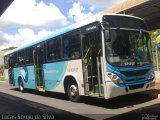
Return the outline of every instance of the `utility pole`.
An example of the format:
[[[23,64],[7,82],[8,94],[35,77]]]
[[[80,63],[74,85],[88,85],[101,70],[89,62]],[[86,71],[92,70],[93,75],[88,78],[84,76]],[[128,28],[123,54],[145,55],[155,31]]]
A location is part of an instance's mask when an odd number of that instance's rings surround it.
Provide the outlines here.
[[[74,24],[75,22],[75,15],[72,15],[73,19]]]

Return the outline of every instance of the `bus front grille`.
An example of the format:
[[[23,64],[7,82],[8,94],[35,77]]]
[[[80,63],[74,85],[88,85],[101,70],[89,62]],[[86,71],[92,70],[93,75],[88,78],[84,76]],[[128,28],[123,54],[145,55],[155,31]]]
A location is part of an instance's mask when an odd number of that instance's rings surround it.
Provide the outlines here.
[[[138,85],[130,85],[129,88],[131,90],[142,88],[144,87],[144,84],[140,84]]]
[[[145,77],[139,77],[141,78],[129,79],[128,79],[124,81],[129,82],[138,81],[136,82],[140,81],[144,81],[145,79]]]
[[[128,71],[121,71],[122,74],[128,77],[137,76],[145,75],[148,71],[149,73],[149,69],[142,69],[144,70],[140,70]]]

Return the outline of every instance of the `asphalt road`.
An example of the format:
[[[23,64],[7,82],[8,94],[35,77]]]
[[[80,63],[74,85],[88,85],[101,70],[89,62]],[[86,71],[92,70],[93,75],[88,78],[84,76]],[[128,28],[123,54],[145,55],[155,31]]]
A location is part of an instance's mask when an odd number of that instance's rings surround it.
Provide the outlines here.
[[[76,119],[80,120],[89,119],[89,118],[72,113],[59,109],[41,104],[31,101],[27,100],[4,93],[0,92],[0,119],[6,120],[10,119],[21,120],[26,120],[31,119],[29,120],[40,119],[52,119],[50,120],[58,119],[71,120],[71,119],[75,120]]]
[[[28,90],[24,93],[20,93],[16,88],[10,86],[6,83],[0,83],[0,119],[4,119],[4,120],[8,118],[19,119],[19,120],[24,119],[30,120],[35,119],[52,119],[71,120],[71,119],[75,120],[79,120],[95,119],[99,120],[104,119],[115,120],[120,119],[118,120],[125,119],[142,119],[144,120],[148,118],[155,118],[155,120],[156,120],[160,119],[160,99],[157,99],[157,94],[159,94],[160,90],[155,90],[147,92],[139,93],[125,96],[116,98],[109,100],[100,99],[85,97],[83,97],[83,102],[79,103],[75,103],[70,101],[62,94],[49,92],[45,93],[38,92],[34,90]]]

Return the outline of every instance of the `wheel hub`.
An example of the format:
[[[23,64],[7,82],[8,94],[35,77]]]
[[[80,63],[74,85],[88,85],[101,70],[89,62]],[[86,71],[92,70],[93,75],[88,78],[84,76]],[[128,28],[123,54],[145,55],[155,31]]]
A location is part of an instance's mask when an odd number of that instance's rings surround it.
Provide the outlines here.
[[[21,82],[20,85],[20,90],[23,91],[23,87]]]
[[[71,96],[76,96],[78,91],[77,88],[77,87],[78,86],[72,85],[71,84],[70,89]]]

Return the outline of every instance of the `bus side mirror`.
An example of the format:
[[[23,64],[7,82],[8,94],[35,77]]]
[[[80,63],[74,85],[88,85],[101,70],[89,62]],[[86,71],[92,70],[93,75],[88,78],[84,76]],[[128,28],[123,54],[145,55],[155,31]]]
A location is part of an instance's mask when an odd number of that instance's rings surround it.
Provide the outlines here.
[[[108,30],[104,30],[105,40],[107,42],[111,42],[111,38],[110,31]]]

